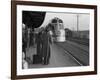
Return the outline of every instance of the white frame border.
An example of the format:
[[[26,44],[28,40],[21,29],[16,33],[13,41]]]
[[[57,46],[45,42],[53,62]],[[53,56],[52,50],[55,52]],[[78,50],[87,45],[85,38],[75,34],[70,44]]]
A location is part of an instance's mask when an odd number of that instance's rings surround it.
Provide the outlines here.
[[[17,75],[29,75],[33,74],[31,75],[42,74],[57,73],[63,73],[78,72],[93,71],[94,71],[94,9],[87,9],[71,8],[66,8],[52,7],[36,6],[19,5],[17,5],[17,6]],[[68,67],[56,68],[43,68],[39,69],[41,68],[37,69],[36,68],[32,69],[22,69],[22,53],[21,55],[22,51],[22,34],[21,36],[22,32],[22,26],[21,28],[22,24],[22,10],[31,11],[47,11],[62,12],[66,12],[81,13],[85,13],[83,12],[91,14],[90,15],[90,46],[89,44],[90,48],[90,65],[88,66],[72,67]]]

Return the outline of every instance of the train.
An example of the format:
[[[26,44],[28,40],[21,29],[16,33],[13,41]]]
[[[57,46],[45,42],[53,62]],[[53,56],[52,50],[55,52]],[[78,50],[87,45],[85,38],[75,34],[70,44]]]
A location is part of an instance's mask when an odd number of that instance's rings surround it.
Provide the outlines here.
[[[53,35],[52,34],[53,41],[58,42],[62,42],[66,41],[65,35],[65,31],[63,21],[59,18],[55,17],[50,21],[49,26],[53,28],[52,29]]]

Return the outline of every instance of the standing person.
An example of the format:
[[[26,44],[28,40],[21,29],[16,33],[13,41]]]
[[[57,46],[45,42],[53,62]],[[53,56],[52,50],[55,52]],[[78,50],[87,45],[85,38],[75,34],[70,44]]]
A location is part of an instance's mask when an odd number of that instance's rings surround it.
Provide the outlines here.
[[[26,58],[26,54],[27,42],[27,28],[25,24],[23,24],[22,27],[22,52],[24,52],[25,56],[25,60]]]
[[[38,31],[37,35],[36,36],[36,43],[37,45],[36,50],[37,54],[35,55],[33,55],[33,63],[40,64],[38,63],[42,63],[42,55],[43,57],[42,50],[42,40],[40,39],[42,39],[41,35],[42,35],[41,31]],[[41,29],[41,28],[40,27],[40,29]]]
[[[42,48],[42,43],[41,36],[41,32],[39,32],[36,36],[37,49],[37,55],[41,56],[42,58],[42,50],[41,52]]]
[[[48,29],[44,29],[46,30],[42,31],[42,52],[43,56],[42,61],[43,59],[43,64],[47,65],[48,63],[49,65],[50,55],[50,45],[51,39],[50,41],[51,37],[49,33],[49,30]]]
[[[33,44],[33,32],[31,27],[30,32],[30,37],[29,46],[32,46]]]

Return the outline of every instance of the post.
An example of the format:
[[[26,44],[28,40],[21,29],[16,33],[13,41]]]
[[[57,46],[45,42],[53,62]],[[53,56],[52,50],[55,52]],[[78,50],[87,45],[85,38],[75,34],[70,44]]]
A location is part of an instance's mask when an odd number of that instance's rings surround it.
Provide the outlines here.
[[[80,37],[79,30],[79,14],[77,14],[77,37]]]

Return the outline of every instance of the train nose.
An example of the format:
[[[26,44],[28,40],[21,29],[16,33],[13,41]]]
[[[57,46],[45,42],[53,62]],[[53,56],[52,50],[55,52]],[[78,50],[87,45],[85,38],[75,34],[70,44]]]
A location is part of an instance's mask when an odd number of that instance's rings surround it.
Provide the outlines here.
[[[57,42],[65,42],[66,41],[65,36],[65,30],[60,30],[56,32],[58,32],[57,35],[58,33],[57,38]]]

